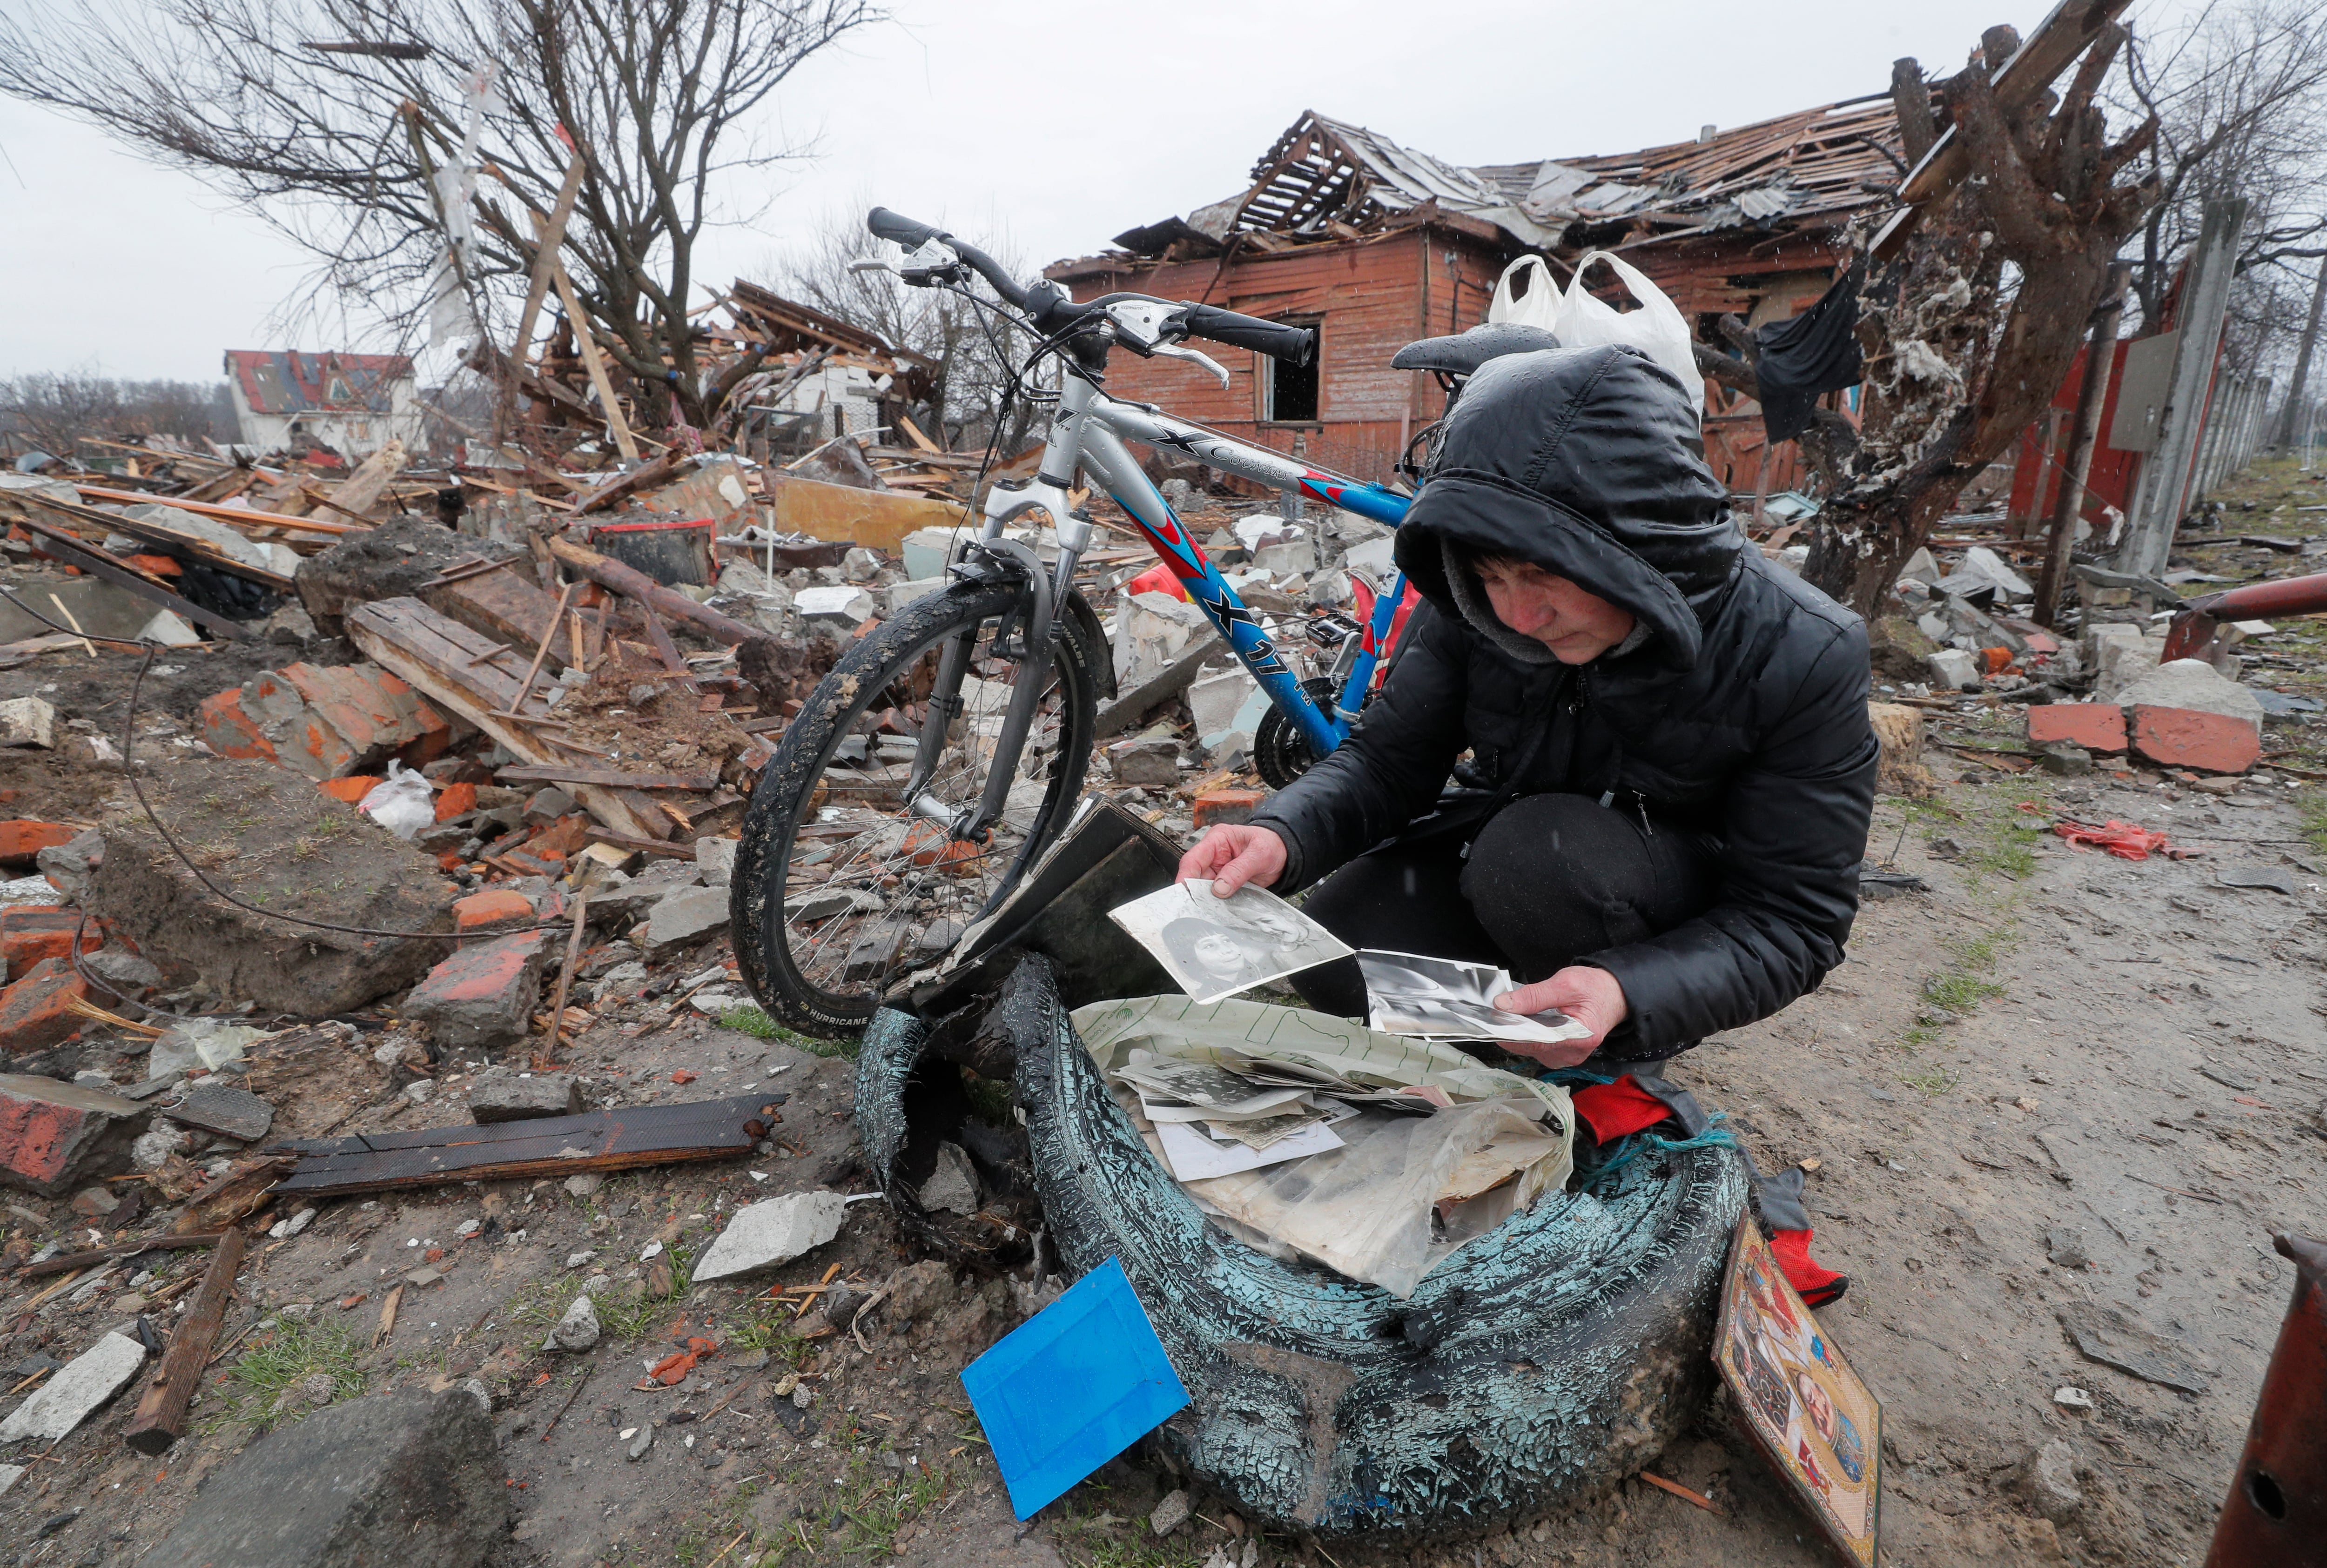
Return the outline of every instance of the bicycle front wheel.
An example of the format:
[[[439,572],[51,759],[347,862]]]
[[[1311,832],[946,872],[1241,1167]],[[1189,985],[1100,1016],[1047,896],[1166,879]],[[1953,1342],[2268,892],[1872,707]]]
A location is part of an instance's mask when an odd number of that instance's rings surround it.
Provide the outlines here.
[[[958,642],[967,653],[958,714],[948,726],[941,760],[922,795],[956,811],[978,801],[992,773],[1005,716],[1024,670],[1026,591],[1008,584],[962,584],[921,600],[863,639],[817,686],[766,768],[747,811],[732,884],[731,917],[740,971],[762,1006],[787,1026],[818,1036],[854,1035],[897,982],[938,962],[970,924],[1000,900],[1064,821],[1079,790],[1094,740],[1098,678],[1074,620],[1062,614],[1053,630],[1042,691],[999,818],[977,840],[958,839],[904,799],[943,652]]]

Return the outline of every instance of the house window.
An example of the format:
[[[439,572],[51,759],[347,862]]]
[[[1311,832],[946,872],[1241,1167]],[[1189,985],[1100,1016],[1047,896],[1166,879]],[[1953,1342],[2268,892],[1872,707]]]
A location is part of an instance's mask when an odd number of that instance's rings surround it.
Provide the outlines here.
[[[1261,420],[1269,424],[1314,424],[1320,417],[1320,377],[1323,352],[1321,317],[1289,316],[1276,318],[1290,324],[1312,327],[1319,331],[1314,350],[1307,365],[1296,365],[1270,356],[1259,356],[1262,370],[1259,380],[1262,400]]]

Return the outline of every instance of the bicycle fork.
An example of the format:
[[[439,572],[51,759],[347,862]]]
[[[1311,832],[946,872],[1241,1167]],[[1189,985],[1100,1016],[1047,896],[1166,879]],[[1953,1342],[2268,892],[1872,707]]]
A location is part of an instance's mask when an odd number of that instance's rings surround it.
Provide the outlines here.
[[[960,692],[979,629],[971,627],[948,643],[943,650],[905,796],[911,812],[942,826],[956,839],[982,844],[1003,812],[1047,681],[1057,608],[1071,587],[1072,574],[1091,534],[1091,525],[1069,516],[1063,490],[1044,481],[1018,492],[989,492],[986,529],[972,550],[1010,564],[1027,583],[1027,597],[1005,615],[995,635],[1000,647],[1014,617],[1021,620],[1023,654],[1019,659],[1013,693],[979,799],[969,807],[955,807],[930,794],[928,785],[938,770],[952,725],[964,710]],[[1000,535],[1009,518],[1038,511],[1050,513],[1059,546],[1059,561],[1048,574],[1033,547]],[[981,563],[963,568],[974,573]]]

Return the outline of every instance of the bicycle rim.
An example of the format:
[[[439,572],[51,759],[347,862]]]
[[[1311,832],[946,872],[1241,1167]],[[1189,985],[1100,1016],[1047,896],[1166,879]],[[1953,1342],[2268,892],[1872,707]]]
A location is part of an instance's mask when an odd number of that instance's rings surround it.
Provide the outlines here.
[[[983,843],[964,843],[906,807],[901,787],[910,772],[941,650],[967,630],[975,639],[961,692],[963,705],[926,793],[957,807],[976,800],[991,771],[994,742],[1023,665],[993,647],[1000,618],[1023,597],[1009,586],[955,589],[924,601],[871,635],[817,687],[765,771],[747,815],[734,883],[733,915],[740,968],[762,1006],[787,1025],[815,1035],[851,1034],[862,1027],[890,987],[937,962],[974,920],[1005,894],[1063,820],[1079,789],[1091,746],[1097,684],[1071,621],[1055,626],[1043,697],[1003,813]]]

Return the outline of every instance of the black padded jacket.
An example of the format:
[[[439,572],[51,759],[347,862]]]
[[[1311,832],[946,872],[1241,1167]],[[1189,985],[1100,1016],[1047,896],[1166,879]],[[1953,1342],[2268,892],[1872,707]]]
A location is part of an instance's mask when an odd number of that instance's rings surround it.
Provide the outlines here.
[[[1675,378],[1635,350],[1604,347],[1510,355],[1474,376],[1450,420],[1436,468],[1397,535],[1396,558],[1428,602],[1415,612],[1384,686],[1345,744],[1272,799],[1255,819],[1285,839],[1291,857],[1278,891],[1308,884],[1434,811],[1455,761],[1468,749],[1475,775],[1501,798],[1548,790],[1604,797],[1665,830],[1699,834],[1719,861],[1721,891],[1706,913],[1656,937],[1588,957],[1623,984],[1631,1017],[1611,1043],[1626,1055],[1651,1055],[1772,1014],[1814,987],[1841,959],[1855,912],[1879,753],[1868,717],[1869,648],[1860,619],[1764,558],[1744,539],[1701,455],[1696,416]],[[1495,621],[1453,540],[1472,551],[1527,558],[1632,611],[1641,630],[1618,649],[1575,668]]]

